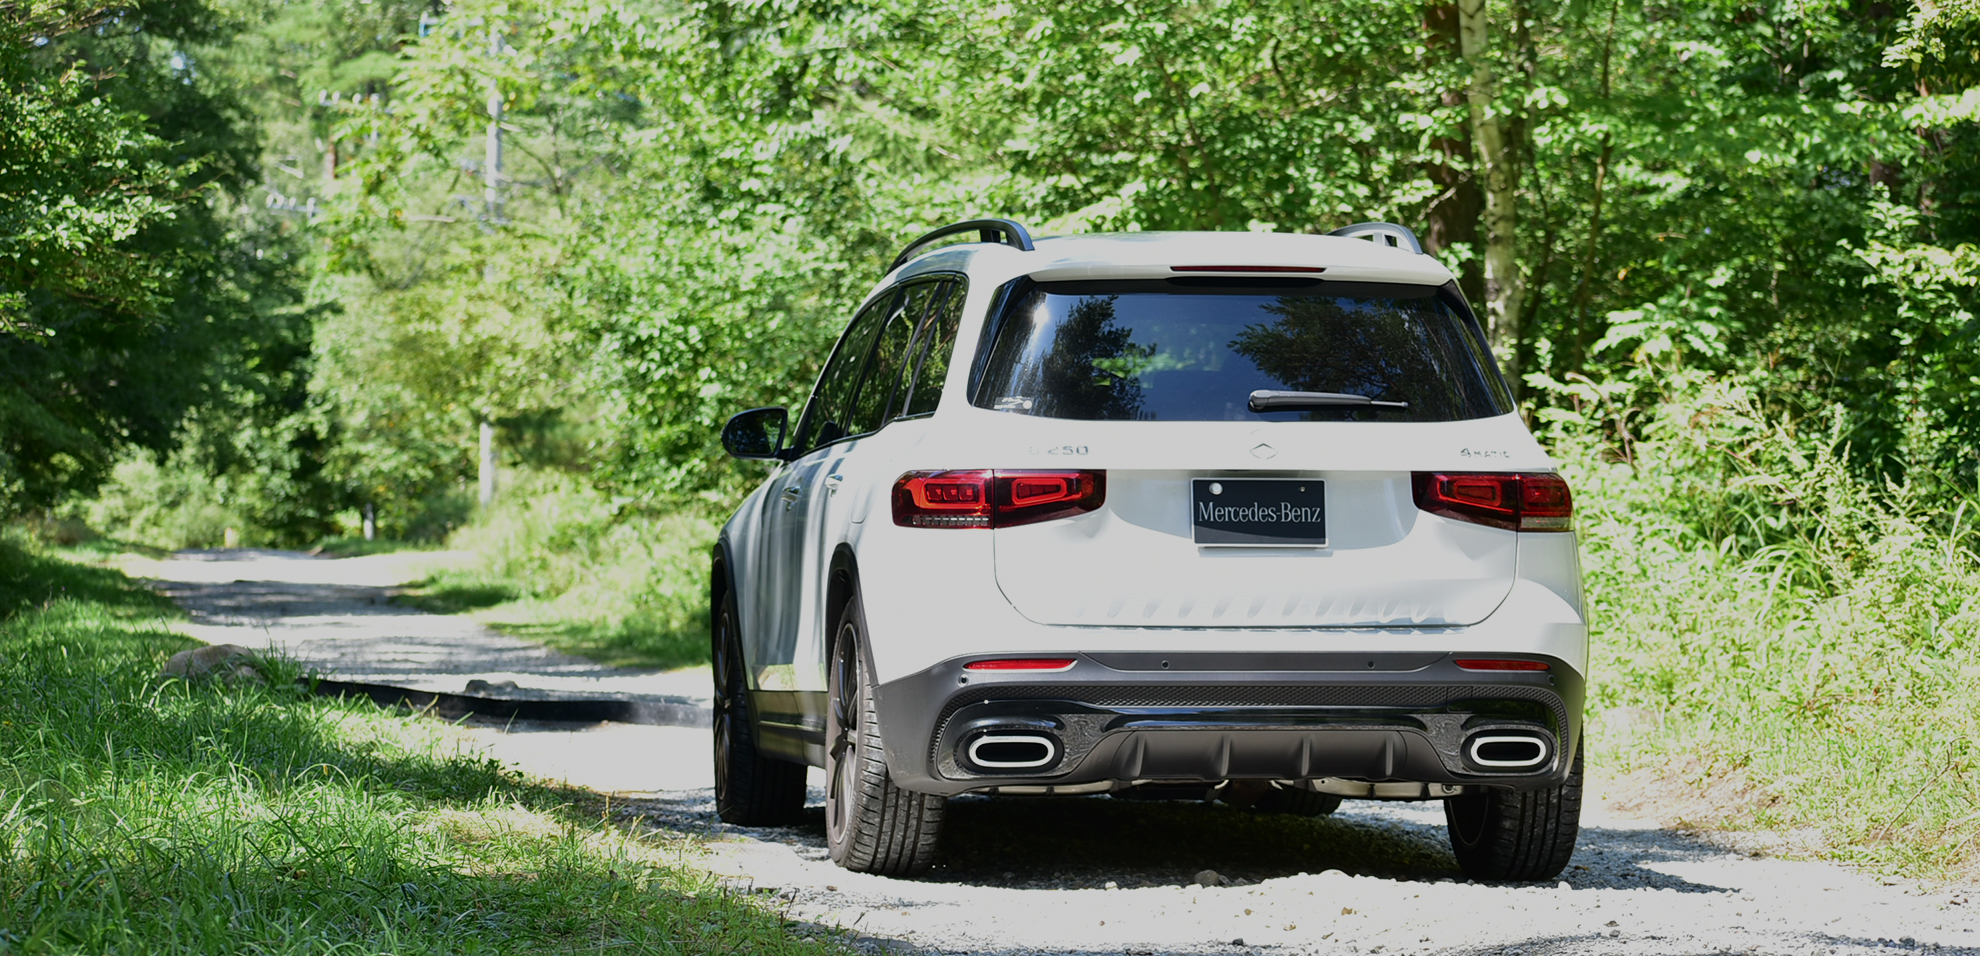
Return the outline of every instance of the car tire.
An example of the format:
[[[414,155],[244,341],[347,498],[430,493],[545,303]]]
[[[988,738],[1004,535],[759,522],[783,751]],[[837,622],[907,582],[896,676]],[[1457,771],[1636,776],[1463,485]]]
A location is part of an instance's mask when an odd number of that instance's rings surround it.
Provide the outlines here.
[[[1469,878],[1485,880],[1526,881],[1551,879],[1565,869],[1577,842],[1583,783],[1583,757],[1578,747],[1570,775],[1561,786],[1531,791],[1481,789],[1445,800],[1448,831],[1459,867]]]
[[[743,826],[781,826],[799,822],[806,800],[806,766],[766,755],[759,751],[752,719],[733,592],[726,592],[712,616],[711,661],[714,688],[713,711],[713,751],[716,807],[719,818],[728,823]]]
[[[1323,793],[1297,788],[1274,788],[1261,795],[1253,805],[1256,812],[1306,817],[1321,817],[1329,815],[1339,808],[1343,798],[1337,795]]]
[[[913,876],[926,870],[933,860],[945,807],[944,797],[903,790],[893,784],[886,764],[868,670],[863,659],[863,617],[856,595],[841,615],[831,650],[826,737],[826,832],[831,860],[849,870],[893,876]]]

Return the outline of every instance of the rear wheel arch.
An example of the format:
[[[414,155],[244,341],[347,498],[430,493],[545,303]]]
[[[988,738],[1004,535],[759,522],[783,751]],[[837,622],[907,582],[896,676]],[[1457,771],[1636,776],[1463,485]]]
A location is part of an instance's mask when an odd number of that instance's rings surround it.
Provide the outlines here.
[[[740,582],[736,581],[734,569],[738,566],[732,552],[734,547],[725,535],[718,538],[710,548],[710,574],[708,584],[709,605],[711,610],[719,608],[724,597],[734,593],[740,604],[742,592]]]
[[[834,862],[850,870],[897,876],[921,874],[933,861],[947,800],[940,796],[905,791],[893,782],[874,694],[873,668],[859,599],[857,574],[847,553],[844,561],[835,553],[827,583],[827,607],[834,609],[827,651],[828,694],[826,744],[826,833],[829,854]]]
[[[708,595],[711,665],[718,663],[713,658],[715,640],[719,637],[720,625],[719,619],[725,599],[733,598],[737,602],[734,626],[737,630],[736,655],[742,657],[748,642],[741,640],[743,627],[741,600],[741,590],[733,579],[732,569],[736,566],[730,552],[730,544],[726,537],[720,537],[710,548],[710,572],[708,584]],[[739,661],[745,675],[745,685],[754,685],[746,661]]]
[[[711,572],[709,584],[711,601],[717,601],[731,586],[727,578],[730,561],[726,539],[718,539],[709,549]]]
[[[828,633],[824,648],[825,659],[830,667],[838,636],[838,623],[846,608],[859,597],[859,579],[856,558],[849,545],[841,544],[834,552],[829,563],[824,597],[823,618]],[[861,660],[866,662],[866,667],[871,670],[870,649],[862,646]],[[863,619],[861,633],[865,631]]]

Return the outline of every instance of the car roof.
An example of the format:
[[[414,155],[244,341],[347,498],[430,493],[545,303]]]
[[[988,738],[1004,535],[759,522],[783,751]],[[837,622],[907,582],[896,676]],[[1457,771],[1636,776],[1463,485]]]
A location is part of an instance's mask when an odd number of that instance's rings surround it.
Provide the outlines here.
[[[1298,268],[1318,269],[1328,279],[1439,285],[1454,280],[1451,272],[1432,256],[1363,239],[1320,235],[1242,232],[1124,232],[1037,238],[1033,251],[1023,251],[998,243],[961,243],[930,251],[904,264],[892,280],[934,271],[951,271],[1007,273],[1006,279],[1025,274],[1038,281],[1171,277],[1178,266]]]

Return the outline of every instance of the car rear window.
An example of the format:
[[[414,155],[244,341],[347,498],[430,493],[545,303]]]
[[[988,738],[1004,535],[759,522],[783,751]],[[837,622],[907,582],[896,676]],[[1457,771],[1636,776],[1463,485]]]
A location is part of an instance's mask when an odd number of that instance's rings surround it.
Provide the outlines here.
[[[984,341],[972,403],[999,411],[1060,419],[1195,421],[1454,421],[1499,416],[1514,407],[1474,318],[1458,306],[1451,288],[1296,279],[1264,280],[1194,277],[1174,279],[1040,283],[1023,280],[1009,289]],[[1366,397],[1391,406],[1354,405],[1253,412],[1248,401],[1255,390],[1333,393]]]

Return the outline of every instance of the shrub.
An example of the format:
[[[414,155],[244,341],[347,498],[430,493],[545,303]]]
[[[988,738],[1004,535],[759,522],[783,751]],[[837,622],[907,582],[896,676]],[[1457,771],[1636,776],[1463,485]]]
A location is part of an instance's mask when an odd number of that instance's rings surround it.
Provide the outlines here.
[[[233,528],[242,535],[242,543],[261,543],[268,536],[250,523],[241,509],[229,501],[228,482],[208,475],[173,456],[162,464],[149,451],[133,450],[115,465],[107,482],[99,488],[95,498],[70,505],[68,511],[105,536],[165,549],[217,547],[224,543],[226,529]]]
[[[718,523],[696,511],[657,514],[633,509],[565,473],[546,471],[515,472],[495,503],[452,537],[451,545],[475,552],[479,560],[472,568],[436,573],[419,597],[442,609],[487,607],[484,617],[505,629],[610,663],[676,666],[698,663],[706,658],[708,554]]]
[[[1846,856],[1943,868],[1971,867],[1980,857],[1973,806],[1980,801],[1980,645],[1980,561],[1973,548],[1974,502],[1921,468],[1905,481],[1881,478],[1851,459],[1846,416],[1838,408],[1809,423],[1767,412],[1739,383],[1675,377],[1684,387],[1645,410],[1622,411],[1596,382],[1551,383],[1576,401],[1548,418],[1547,435],[1576,494],[1594,644],[1592,711],[1631,705],[1661,714],[1666,731],[1625,746],[1597,741],[1628,763],[1684,756],[1704,778],[1741,779],[1749,791],[1733,823],[1818,828]]]

